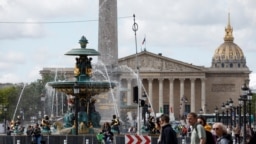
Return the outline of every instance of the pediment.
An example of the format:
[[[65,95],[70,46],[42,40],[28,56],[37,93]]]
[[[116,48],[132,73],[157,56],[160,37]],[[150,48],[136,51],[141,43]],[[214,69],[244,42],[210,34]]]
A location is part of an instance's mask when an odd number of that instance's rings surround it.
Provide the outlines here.
[[[120,66],[121,65],[125,65],[135,70],[138,64],[140,71],[159,71],[164,72],[162,71],[177,72],[196,72],[203,71],[204,67],[197,66],[183,62],[179,61],[166,57],[148,52],[147,51],[143,51],[143,52],[137,54],[137,57],[136,55],[132,55],[124,58],[120,58],[118,62]]]

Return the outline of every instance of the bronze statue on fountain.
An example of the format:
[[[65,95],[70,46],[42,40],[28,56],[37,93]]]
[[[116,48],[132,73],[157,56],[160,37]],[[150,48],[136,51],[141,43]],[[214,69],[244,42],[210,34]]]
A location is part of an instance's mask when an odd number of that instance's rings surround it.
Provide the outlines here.
[[[44,115],[43,119],[41,121],[41,133],[44,135],[50,135],[51,133],[51,128],[50,130],[51,122],[48,115]]]
[[[24,128],[21,124],[21,116],[18,115],[15,121],[13,120],[11,121],[10,126],[11,133],[15,134],[16,135],[22,135],[24,131]]]
[[[65,133],[81,134],[92,133],[94,128],[100,128],[100,122],[101,118],[100,113],[96,111],[95,104],[97,100],[93,97],[101,93],[106,92],[111,88],[115,87],[115,83],[107,81],[96,81],[91,79],[92,75],[92,63],[91,65],[92,58],[88,56],[97,56],[101,54],[95,50],[86,48],[88,41],[83,35],[79,41],[81,48],[76,48],[71,50],[66,53],[66,55],[75,56],[79,56],[75,58],[74,76],[77,80],[73,81],[51,82],[48,84],[57,90],[64,93],[68,95],[68,103],[69,109],[64,116],[64,126],[57,122],[54,123],[58,125],[59,130],[64,129],[69,130]]]

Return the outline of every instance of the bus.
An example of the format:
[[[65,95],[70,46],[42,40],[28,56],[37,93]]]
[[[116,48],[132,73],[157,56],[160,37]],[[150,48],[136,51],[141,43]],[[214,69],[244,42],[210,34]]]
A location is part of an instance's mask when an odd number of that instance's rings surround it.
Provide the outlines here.
[[[244,123],[244,119],[243,115],[240,116],[236,114],[237,115],[232,115],[231,117],[230,113],[228,116],[224,114],[220,113],[217,115],[214,113],[210,114],[198,114],[198,116],[203,116],[206,120],[207,123],[211,125],[216,122],[221,122],[225,124],[231,124],[233,125],[240,122],[240,123]],[[251,122],[252,123],[254,123],[254,117],[252,114],[249,118],[249,115],[247,115],[246,118],[246,123],[247,121],[248,123],[250,117]]]

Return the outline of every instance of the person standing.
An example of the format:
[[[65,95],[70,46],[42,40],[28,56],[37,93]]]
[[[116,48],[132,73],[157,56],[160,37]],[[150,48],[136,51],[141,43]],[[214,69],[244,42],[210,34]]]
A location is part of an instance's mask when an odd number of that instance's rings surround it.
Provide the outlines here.
[[[193,112],[192,112],[187,115],[187,119],[188,123],[192,126],[191,139],[191,144],[205,144],[206,140],[206,133],[204,127],[200,124],[197,123],[197,114]]]
[[[233,143],[232,140],[232,138],[230,134],[227,134],[227,130],[226,126],[225,126],[221,123],[217,122],[219,123],[214,123],[213,126],[212,130],[213,129],[215,133],[218,138],[217,139],[217,144],[226,144]]]
[[[235,143],[239,143],[238,144],[240,143],[240,128],[239,124],[236,124],[236,127],[234,129],[235,139]]]
[[[38,123],[36,123],[34,129],[33,130],[33,134],[32,132],[34,144],[40,144],[41,142],[41,130]]]
[[[105,122],[102,128],[102,132],[101,132],[104,136],[104,138],[105,144],[110,144],[113,139],[113,133],[111,131],[111,127],[109,123],[107,122]]]
[[[170,123],[169,122],[170,119],[168,115],[164,114],[160,117],[160,123],[161,127],[160,138],[158,142],[158,144],[178,144],[177,135],[175,131],[173,129]]]
[[[118,134],[120,134],[120,132],[119,128],[120,122],[118,118],[117,119],[116,115],[113,115],[113,118],[111,124],[112,130]]]
[[[204,117],[200,116],[198,116],[197,120],[198,124],[200,124],[204,127],[206,134],[206,143],[204,144],[216,144],[216,136],[212,134],[211,130],[212,130],[211,126],[207,124],[206,119]]]

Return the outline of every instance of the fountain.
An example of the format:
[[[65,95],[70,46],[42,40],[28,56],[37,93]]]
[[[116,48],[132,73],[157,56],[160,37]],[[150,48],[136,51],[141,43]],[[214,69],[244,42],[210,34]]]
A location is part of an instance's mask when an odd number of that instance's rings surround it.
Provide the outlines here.
[[[69,101],[69,109],[64,116],[64,124],[56,123],[59,127],[59,131],[61,129],[73,134],[84,134],[93,133],[93,128],[100,128],[100,122],[101,118],[100,113],[96,111],[95,106],[96,98],[95,100],[94,96],[108,91],[117,85],[113,82],[107,81],[95,81],[91,79],[92,75],[92,66],[91,64],[92,58],[88,56],[97,56],[101,54],[95,50],[86,48],[88,41],[83,35],[79,42],[81,47],[82,48],[76,48],[69,51],[64,55],[72,56],[76,56],[76,62],[74,70],[74,74],[75,80],[71,81],[49,82],[48,85],[60,92],[62,92],[69,96],[68,103]],[[46,133],[48,129],[43,129]]]

